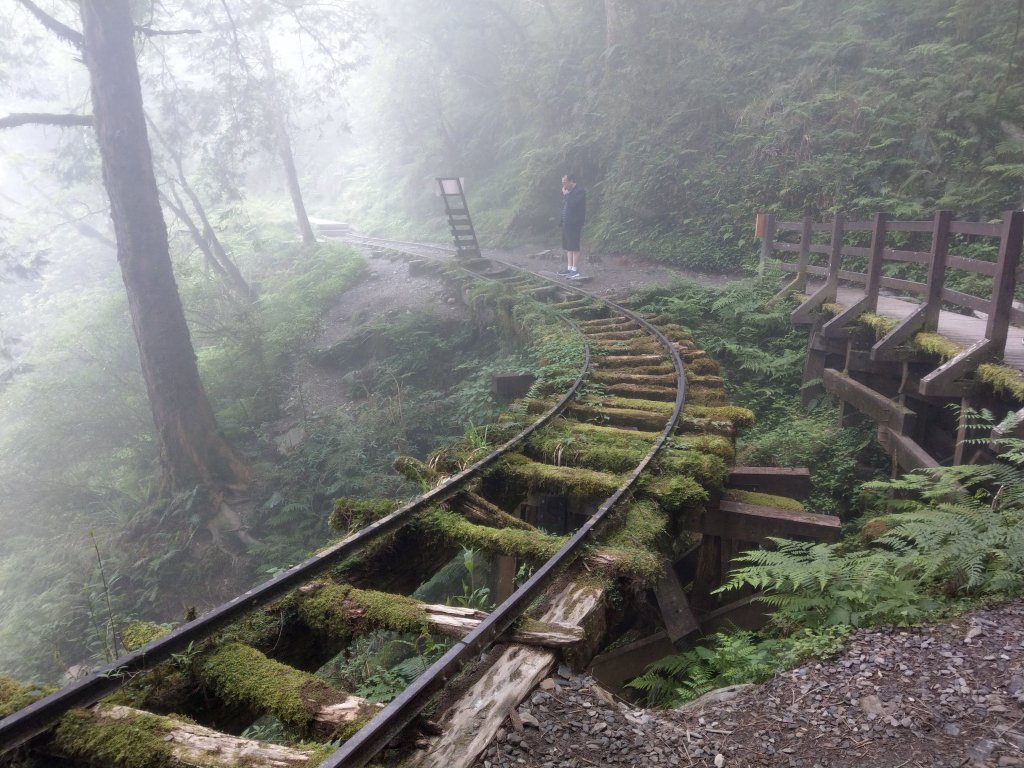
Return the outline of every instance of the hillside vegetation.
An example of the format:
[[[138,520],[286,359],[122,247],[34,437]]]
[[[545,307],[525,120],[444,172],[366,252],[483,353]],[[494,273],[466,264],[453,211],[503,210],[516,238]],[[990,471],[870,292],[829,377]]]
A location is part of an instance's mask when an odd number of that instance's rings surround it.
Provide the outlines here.
[[[591,219],[586,232],[595,251],[638,251],[689,267],[732,269],[754,256],[752,220],[757,211],[823,216],[839,210],[855,216],[883,210],[899,218],[929,217],[935,208],[951,208],[959,217],[986,220],[1021,205],[1024,176],[1024,89],[1020,35],[1022,2],[1011,0],[647,0],[643,3],[506,0],[472,4],[405,0],[384,10],[396,35],[370,70],[376,84],[384,76],[389,86],[364,97],[373,113],[380,150],[343,193],[387,229],[408,224],[382,212],[388,203],[398,203],[421,219],[436,215],[438,206],[428,192],[432,177],[449,172],[464,176],[482,234],[511,243],[556,239],[560,176],[568,169],[577,171],[590,194]],[[367,186],[380,184],[382,173],[388,193],[366,210]]]

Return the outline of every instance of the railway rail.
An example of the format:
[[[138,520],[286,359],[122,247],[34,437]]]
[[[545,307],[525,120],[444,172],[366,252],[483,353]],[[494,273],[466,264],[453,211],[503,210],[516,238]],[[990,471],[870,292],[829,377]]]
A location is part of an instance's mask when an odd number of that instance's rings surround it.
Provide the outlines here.
[[[640,483],[675,433],[684,407],[687,377],[683,357],[710,363],[682,332],[673,338],[629,308],[493,259],[456,260],[442,257],[452,249],[345,235],[347,242],[433,260],[447,271],[503,283],[517,292],[544,299],[586,337],[586,354],[575,383],[556,401],[530,405],[540,415],[517,434],[432,489],[281,574],[59,690],[16,710],[0,721],[0,766],[37,752],[95,764],[120,764],[111,756],[118,729],[141,723],[157,734],[160,765],[316,765],[333,768],[365,765],[409,728],[441,688],[456,689],[455,675],[500,640],[514,650],[525,634],[523,620],[542,598],[548,609],[537,642],[550,645],[579,642],[584,612],[571,592],[570,566],[581,559],[602,560],[596,542],[613,516],[619,524],[627,500],[681,496],[678,481]],[[511,526],[527,537],[542,537],[551,553],[510,596],[485,615],[422,605],[415,610],[434,608],[462,627],[439,631],[462,636],[402,693],[383,708],[329,686],[296,669],[340,651],[343,641],[316,639],[316,652],[301,651],[311,643],[287,641],[284,615],[311,594],[335,596],[326,612],[335,618],[356,616],[367,622],[384,621],[355,596],[357,591],[332,579],[342,563],[399,534],[441,504],[450,513],[473,509],[493,530]],[[533,526],[514,518],[484,496],[498,465],[510,484],[556,486],[575,498],[582,523],[564,539],[546,538]],[[269,712],[305,735],[329,743],[319,748],[274,746],[233,737],[175,717],[172,712],[219,729],[232,720],[224,711],[262,715]],[[588,457],[543,456],[543,431],[557,422],[559,429],[629,441],[629,449],[618,449],[588,468]],[[234,629],[243,618],[270,614],[278,623],[274,640],[248,645],[242,640],[261,635]],[[189,665],[190,685],[204,687],[200,706],[189,692],[151,693],[180,682],[180,675],[159,673],[170,664],[181,666],[184,657]],[[689,419],[720,433],[730,428],[714,418],[714,406],[696,410]],[[693,378],[705,393],[722,385],[709,366]],[[266,692],[297,689],[289,703],[261,711],[265,700],[282,698]],[[721,475],[726,462],[714,456],[695,474]],[[443,736],[430,743],[439,765],[450,765]],[[374,600],[409,607],[409,598],[380,591]],[[595,381],[603,393],[598,397],[583,394],[584,381]],[[537,669],[552,665],[555,653],[541,650]],[[271,679],[256,692],[250,682],[264,674]],[[149,702],[161,713],[158,719],[139,708]],[[601,596],[590,589],[589,609],[595,608]],[[151,692],[128,697],[124,690],[140,688]],[[94,705],[118,691],[118,702]],[[465,737],[453,736],[459,751],[465,751]],[[525,664],[514,655],[510,664],[521,672]],[[4,712],[4,688],[0,679],[0,712]],[[681,487],[692,496],[693,478]],[[474,518],[469,529],[485,528]],[[288,611],[274,610],[288,600]],[[557,622],[560,602],[565,620]],[[226,662],[243,658],[241,667]]]

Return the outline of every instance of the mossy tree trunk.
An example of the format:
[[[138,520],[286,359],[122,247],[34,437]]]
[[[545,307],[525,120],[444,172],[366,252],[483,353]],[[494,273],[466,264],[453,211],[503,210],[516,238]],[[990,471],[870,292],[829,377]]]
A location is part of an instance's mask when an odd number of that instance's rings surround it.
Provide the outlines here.
[[[128,0],[82,0],[83,55],[91,77],[95,127],[102,160],[104,183],[109,196],[120,265],[155,427],[166,490],[236,482],[246,477],[245,468],[218,431],[213,412],[199,377],[195,356],[172,269],[166,227],[160,206],[146,128],[133,37],[134,29]]]

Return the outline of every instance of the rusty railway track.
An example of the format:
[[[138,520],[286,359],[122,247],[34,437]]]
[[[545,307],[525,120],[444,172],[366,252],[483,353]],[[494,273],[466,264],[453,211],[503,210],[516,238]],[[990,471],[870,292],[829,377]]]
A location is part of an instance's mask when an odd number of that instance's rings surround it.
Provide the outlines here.
[[[407,525],[416,514],[466,493],[466,488],[497,462],[519,448],[553,420],[578,408],[580,420],[594,407],[577,404],[581,386],[591,372],[591,345],[603,347],[618,368],[609,361],[605,380],[628,367],[630,359],[654,372],[649,378],[661,382],[643,391],[661,391],[661,404],[643,418],[661,421],[660,431],[647,427],[655,436],[643,458],[627,472],[616,472],[617,487],[600,501],[585,521],[531,577],[457,641],[398,697],[377,712],[319,764],[325,768],[348,768],[367,764],[417,717],[438,690],[447,685],[469,660],[478,657],[516,623],[564,570],[591,544],[618,504],[632,493],[639,479],[672,435],[683,408],[687,378],[677,344],[639,314],[582,290],[493,260],[481,259],[461,266],[480,277],[505,283],[517,290],[544,298],[564,315],[582,321],[576,326],[587,338],[585,361],[574,384],[530,425],[479,460],[426,493],[281,574],[83,678],[0,719],[0,766],[11,756],[47,746],[51,729],[73,709],[93,706],[131,680],[182,653],[190,652],[223,628],[304,588],[344,561]],[[420,257],[452,252],[447,248],[348,236],[349,241]],[[630,413],[628,396],[612,397],[609,412]],[[297,751],[309,764],[323,756]],[[178,764],[199,765],[216,764],[178,760]],[[71,756],[88,763],[88,753]],[[289,765],[299,763],[269,762],[257,764]],[[635,403],[651,404],[647,399],[635,398]],[[674,379],[674,391],[663,383]]]

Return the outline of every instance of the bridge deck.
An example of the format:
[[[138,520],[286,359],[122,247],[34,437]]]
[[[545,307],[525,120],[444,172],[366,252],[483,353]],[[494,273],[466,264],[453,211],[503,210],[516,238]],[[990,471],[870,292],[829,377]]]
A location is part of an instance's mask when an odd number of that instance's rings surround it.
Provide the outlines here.
[[[938,329],[939,333],[965,349],[985,337],[987,319],[980,313],[970,316],[943,310],[940,314]],[[879,295],[877,314],[902,321],[921,305],[895,296]],[[1010,325],[1009,330],[1004,363],[1024,372],[1024,329]],[[851,306],[866,295],[861,287],[840,284],[838,289],[837,303],[845,307]],[[812,293],[823,284],[810,283],[807,289],[807,293]]]

